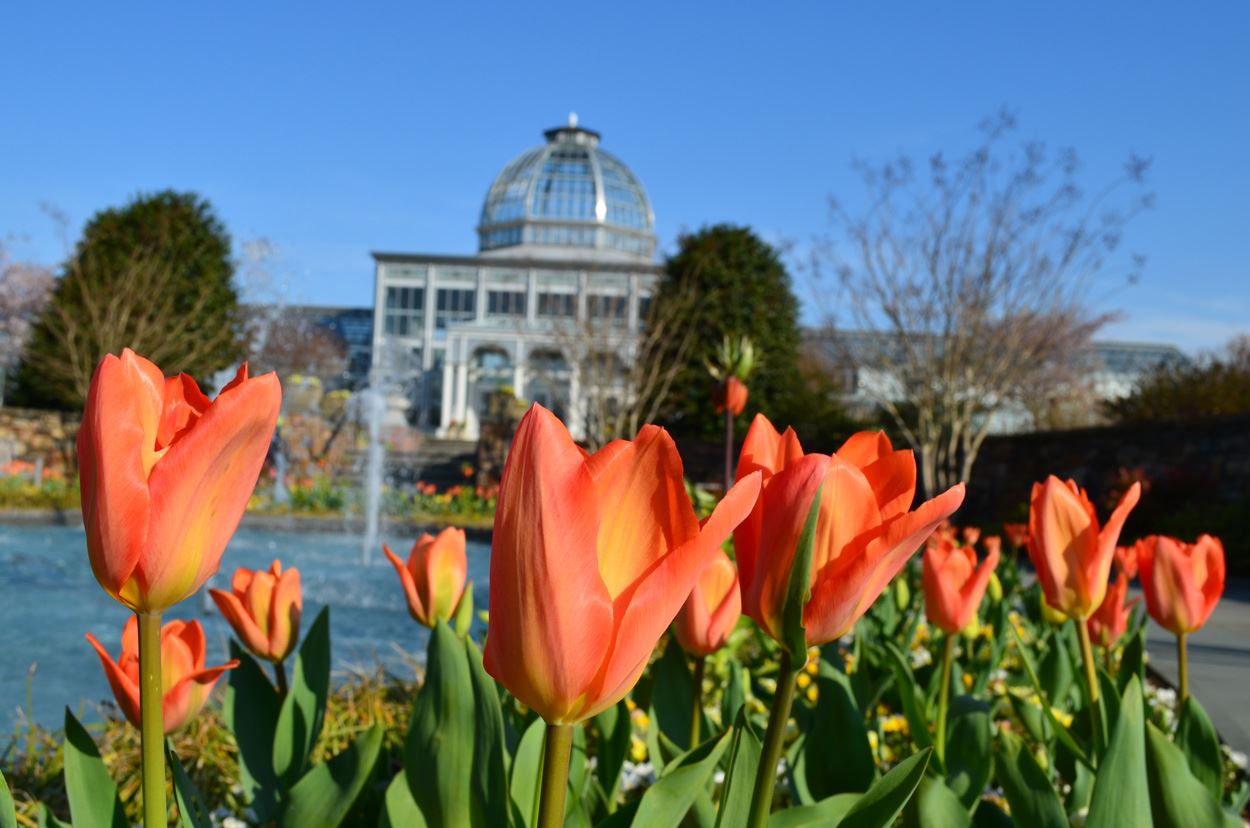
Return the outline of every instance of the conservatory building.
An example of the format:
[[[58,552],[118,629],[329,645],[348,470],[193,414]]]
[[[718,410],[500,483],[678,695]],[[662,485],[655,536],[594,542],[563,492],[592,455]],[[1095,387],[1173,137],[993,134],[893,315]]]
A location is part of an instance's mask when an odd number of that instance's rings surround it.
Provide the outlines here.
[[[494,397],[504,393],[543,404],[560,414],[579,437],[588,395],[620,395],[628,392],[623,379],[590,381],[586,365],[628,365],[658,278],[653,212],[641,183],[619,159],[600,148],[600,134],[578,126],[574,115],[566,126],[545,131],[546,142],[514,158],[495,178],[486,195],[477,227],[478,255],[375,252],[372,385],[386,389],[388,425],[413,425],[442,437],[475,438]]]

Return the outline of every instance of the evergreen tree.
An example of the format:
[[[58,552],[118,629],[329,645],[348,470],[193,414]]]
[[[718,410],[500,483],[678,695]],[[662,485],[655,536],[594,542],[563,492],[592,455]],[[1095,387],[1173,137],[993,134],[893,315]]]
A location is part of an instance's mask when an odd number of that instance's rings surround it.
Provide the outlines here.
[[[95,366],[103,355],[130,347],[160,365],[167,373],[185,372],[201,380],[238,362],[242,355],[238,297],[233,281],[230,238],[208,202],[194,193],[168,191],[139,196],[123,207],[103,210],[90,219],[73,253],[63,267],[51,299],[32,332],[17,379],[19,404],[70,409],[82,406]]]

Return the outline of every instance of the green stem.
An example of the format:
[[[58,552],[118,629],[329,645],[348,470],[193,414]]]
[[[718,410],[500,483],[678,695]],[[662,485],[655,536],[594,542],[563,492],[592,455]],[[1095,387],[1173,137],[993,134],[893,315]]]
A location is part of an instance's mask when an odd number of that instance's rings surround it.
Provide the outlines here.
[[[1177,706],[1177,711],[1189,696],[1188,681],[1187,658],[1187,634],[1179,634],[1177,638],[1178,670],[1179,674],[1179,694]]]
[[[1100,707],[1100,700],[1099,685],[1091,642],[1088,631],[1087,625],[1084,619],[1072,618],[1073,622],[1077,627],[1089,698],[1092,726],[1096,753],[1100,754],[1104,744],[1102,730],[1102,717]]]
[[[275,661],[274,667],[276,682],[276,687],[279,697],[283,699],[286,697],[288,690],[288,685],[284,662],[282,661]]]
[[[540,783],[541,795],[538,815],[537,828],[562,828],[565,816],[565,803],[573,735],[573,727],[569,725],[556,725],[547,723],[545,735],[542,778]]]
[[[747,825],[751,828],[763,828],[767,825],[785,732],[795,692],[794,671],[790,653],[783,651],[780,657],[775,696],[766,732],[754,787],[749,819]]]
[[[693,699],[692,710],[692,719],[690,729],[689,748],[693,748],[700,743],[701,722],[703,711],[703,680],[705,665],[705,657],[699,655],[695,660],[692,681],[692,695]]]
[[[939,696],[939,705],[935,736],[935,752],[943,768],[945,767],[946,725],[948,713],[953,660],[956,635],[946,634],[942,665],[942,675]]]
[[[157,612],[138,613],[141,727],[142,785],[144,824],[147,828],[156,828],[167,825],[167,819],[163,711],[163,693],[161,663],[161,614]]]

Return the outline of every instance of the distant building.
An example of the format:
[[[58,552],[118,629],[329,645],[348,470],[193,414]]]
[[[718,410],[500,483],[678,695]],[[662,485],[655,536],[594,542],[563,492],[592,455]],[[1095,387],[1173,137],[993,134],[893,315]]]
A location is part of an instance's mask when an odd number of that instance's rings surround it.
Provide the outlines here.
[[[600,147],[600,133],[579,127],[573,115],[566,126],[545,131],[546,143],[526,151],[505,166],[489,187],[478,224],[479,250],[477,256],[375,251],[375,299],[373,311],[372,379],[387,390],[389,422],[404,421],[440,436],[476,437],[491,396],[503,388],[524,399],[539,402],[563,415],[574,435],[581,430],[579,396],[586,393],[572,340],[587,331],[626,361],[661,271],[654,261],[656,242],[652,209],[642,184],[624,163]]]

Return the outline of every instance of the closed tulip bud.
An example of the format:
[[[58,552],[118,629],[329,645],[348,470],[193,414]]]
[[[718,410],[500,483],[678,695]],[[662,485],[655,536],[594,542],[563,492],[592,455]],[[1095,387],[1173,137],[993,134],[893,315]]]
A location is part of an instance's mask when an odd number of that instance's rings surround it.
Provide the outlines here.
[[[163,695],[162,704],[164,732],[170,734],[182,728],[196,716],[205,704],[216,682],[223,672],[238,666],[237,659],[220,666],[205,669],[206,651],[205,635],[198,621],[172,620],[161,627],[161,666]],[[118,705],[127,720],[136,728],[140,728],[139,655],[138,618],[131,615],[123,630],[121,656],[115,661],[93,635],[87,633],[86,638],[96,650]]]
[[[210,594],[220,611],[245,647],[259,658],[273,662],[282,662],[294,649],[298,640],[302,606],[302,599],[299,570],[293,567],[283,570],[279,561],[275,560],[268,571],[239,568],[234,573],[230,591],[211,589]]]
[[[585,720],[621,700],[637,682],[661,636],[672,622],[724,540],[751,509],[759,492],[758,474],[734,485],[701,526],[684,488],[682,464],[673,441],[663,429],[646,425],[633,441],[616,440],[589,456],[576,445],[562,423],[546,409],[534,404],[519,424],[500,484],[490,558],[489,628],[484,655],[485,670],[522,702],[552,725],[569,725]]]
[[[757,415],[744,442],[738,468],[739,477],[759,471],[764,475],[763,493],[750,516],[735,532],[735,548],[742,582],[744,611],[771,636],[792,649],[796,644],[785,641],[783,615],[799,541],[814,504],[818,510],[811,556],[810,594],[801,611],[807,646],[820,645],[847,634],[916,551],[963,502],[963,483],[910,511],[916,488],[916,465],[911,451],[895,451],[883,432],[862,432],[853,436],[833,455],[804,454],[792,429],[781,435],[763,415]]]
[[[714,396],[715,411],[722,414],[727,409],[735,416],[739,416],[745,408],[748,401],[749,392],[747,387],[737,376],[731,375],[718,386]]]
[[[455,613],[465,592],[467,574],[466,537],[463,529],[447,526],[436,537],[425,533],[414,543],[406,563],[384,544],[383,551],[395,568],[402,584],[410,613],[416,621],[432,628],[440,621],[448,622]]]
[[[998,553],[992,552],[978,566],[975,552],[971,546],[944,545],[929,545],[923,556],[923,576],[926,616],[931,623],[952,635],[967,627],[976,617],[977,611],[999,558]]]
[[[1093,644],[1105,648],[1111,648],[1127,631],[1132,608],[1139,599],[1134,599],[1126,603],[1129,581],[1127,574],[1121,571],[1115,581],[1109,586],[1105,597],[1101,605],[1086,621],[1088,631]]]
[[[1118,567],[1130,580],[1137,577],[1139,568],[1139,542],[1131,545],[1117,546],[1115,550],[1114,559]]]
[[[1226,568],[1224,551],[1220,539],[1203,534],[1193,545],[1169,537],[1153,536],[1142,541],[1139,550],[1139,570],[1148,613],[1160,625],[1177,635],[1185,635],[1203,627],[1224,592]]]
[[[1063,482],[1052,475],[1043,483],[1034,484],[1030,507],[1028,552],[1049,606],[1070,617],[1083,621],[1102,603],[1107,587],[1110,569],[1120,531],[1129,513],[1140,497],[1141,485],[1136,483],[1126,492],[1105,526],[1100,529],[1094,508],[1084,491],[1072,481]]]
[[[1003,588],[1000,580],[995,572],[990,575],[987,591],[993,603],[999,603],[1003,598]],[[997,554],[992,551],[991,554]]]
[[[120,358],[110,354],[101,359],[91,383],[77,439],[81,489],[81,506],[91,567],[101,586],[118,601],[138,612],[161,611],[194,593],[218,568],[220,559],[245,510],[269,448],[281,404],[280,384],[273,373],[249,379],[246,363],[212,402],[187,374],[166,379],[157,366],[126,348]]]
[[[724,646],[741,615],[741,600],[736,566],[724,552],[718,552],[701,574],[697,583],[678,615],[674,625],[674,634],[681,647],[693,656],[707,656]]]
[[[911,594],[909,584],[905,578],[899,578],[894,581],[894,589],[896,606],[900,611],[904,610],[909,606],[911,599]]]

